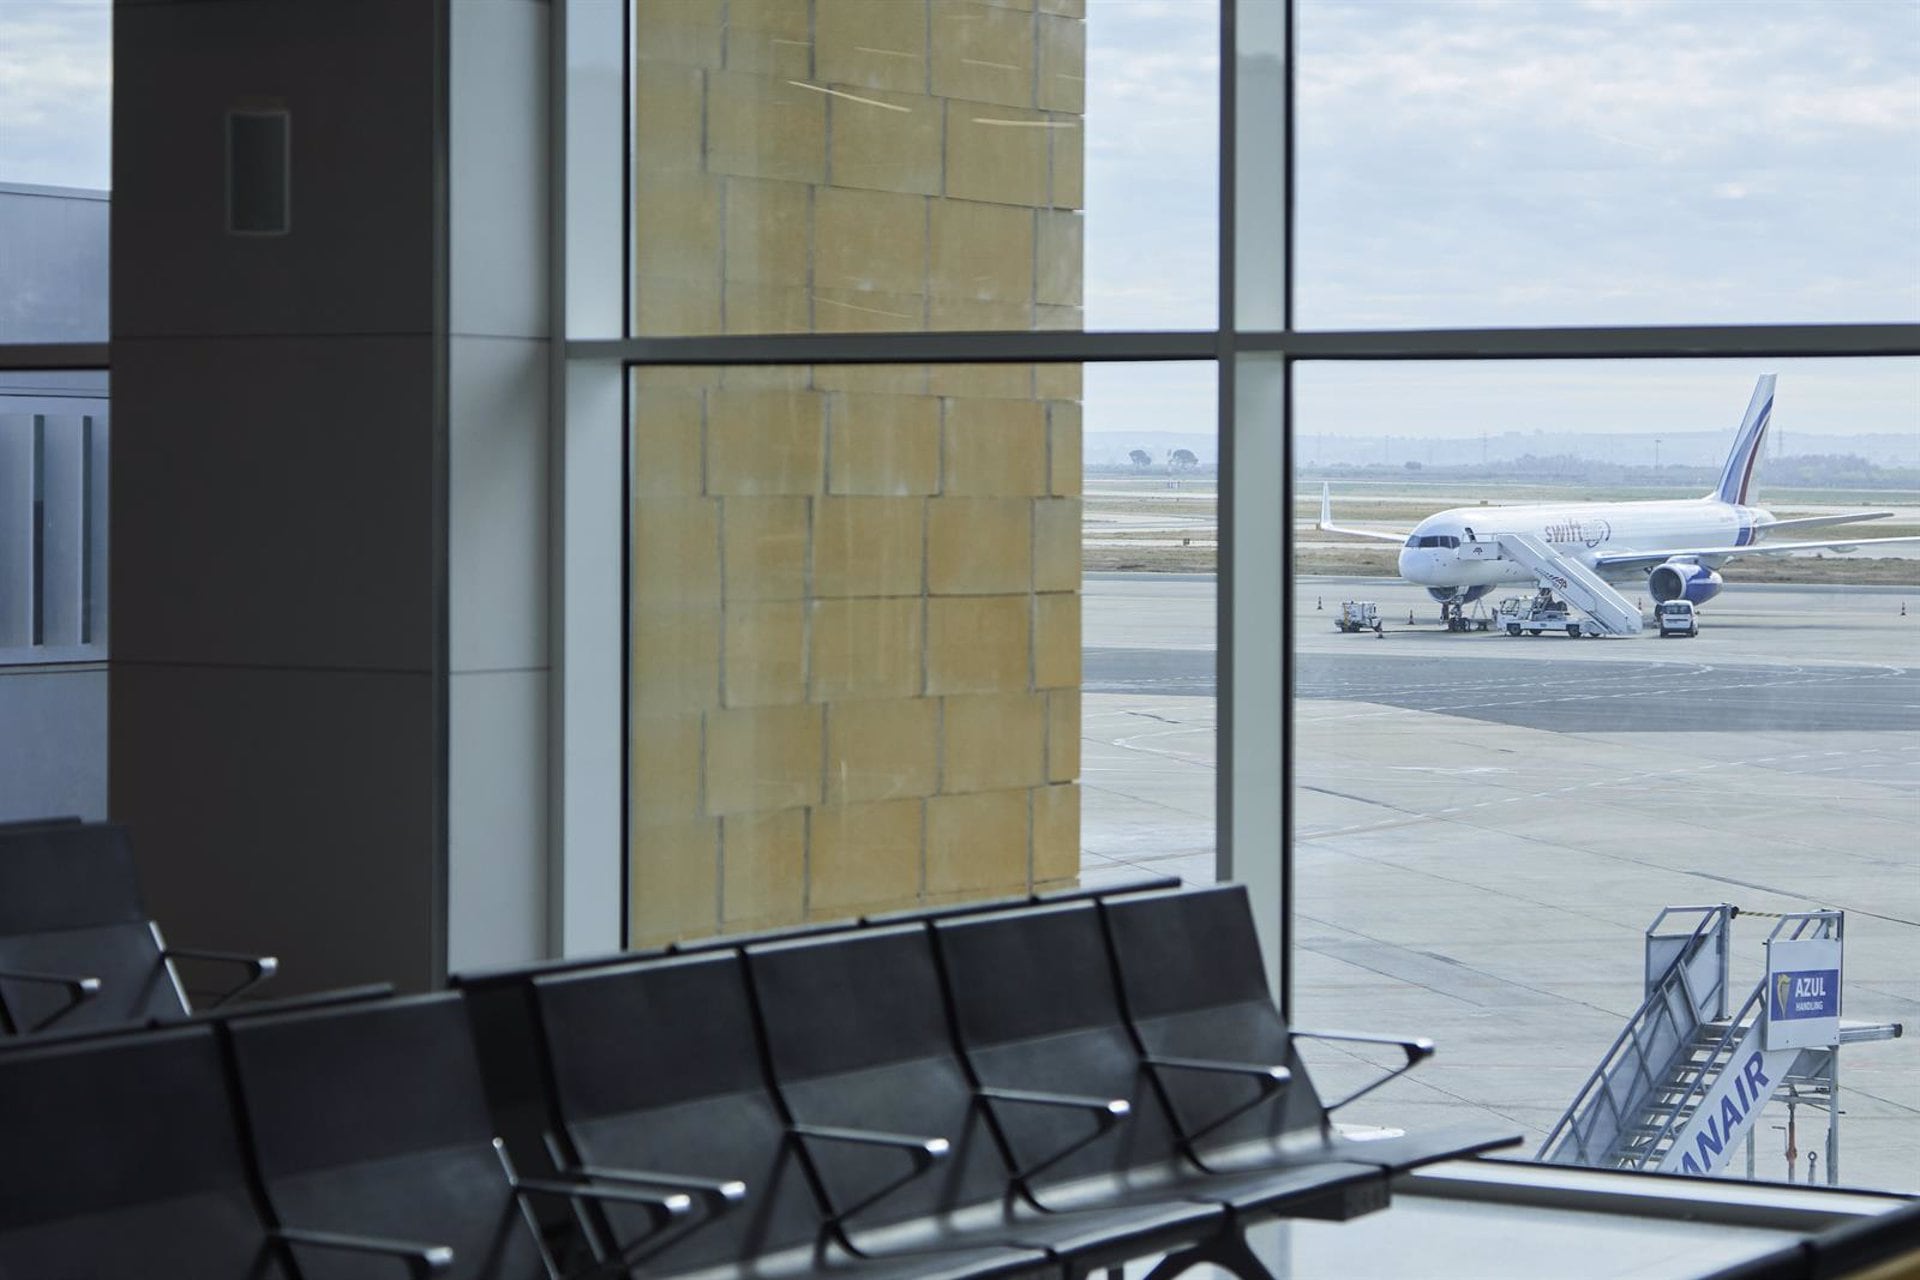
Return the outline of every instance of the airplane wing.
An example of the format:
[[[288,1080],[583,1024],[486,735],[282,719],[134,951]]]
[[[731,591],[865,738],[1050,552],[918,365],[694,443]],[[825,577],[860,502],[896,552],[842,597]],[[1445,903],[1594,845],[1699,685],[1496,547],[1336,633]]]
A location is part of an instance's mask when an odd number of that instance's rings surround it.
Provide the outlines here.
[[[1776,520],[1757,526],[1757,532],[1765,536],[1775,531],[1809,529],[1890,517],[1895,513],[1888,511],[1869,511]]]
[[[1676,557],[1732,557],[1757,554],[1778,554],[1802,551],[1827,550],[1847,551],[1869,545],[1920,542],[1920,535],[1895,537],[1799,542],[1765,543],[1755,545],[1675,548],[1645,553],[1622,553],[1597,557],[1593,565],[1598,569],[1642,565],[1652,566]]]
[[[1332,523],[1330,492],[1330,485],[1323,482],[1321,514],[1317,527],[1321,531],[1391,542],[1398,544],[1405,542],[1409,534],[1337,526]]]

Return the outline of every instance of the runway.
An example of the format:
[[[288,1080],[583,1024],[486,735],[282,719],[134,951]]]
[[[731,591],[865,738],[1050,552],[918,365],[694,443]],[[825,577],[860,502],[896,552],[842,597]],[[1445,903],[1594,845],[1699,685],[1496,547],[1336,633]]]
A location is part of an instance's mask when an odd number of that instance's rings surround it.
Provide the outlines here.
[[[1834,906],[1847,911],[1845,1016],[1908,1023],[1913,1039],[1849,1048],[1843,1056],[1842,1182],[1916,1190],[1920,1183],[1920,818],[1920,619],[1895,588],[1730,587],[1704,610],[1700,638],[1580,640],[1444,633],[1422,591],[1377,579],[1301,579],[1293,585],[1293,778],[1295,1015],[1305,1023],[1430,1034],[1442,1052],[1408,1080],[1354,1106],[1352,1119],[1387,1124],[1444,1123],[1477,1113],[1509,1120],[1538,1142],[1640,1000],[1642,931],[1664,905],[1729,902],[1752,914]],[[1086,583],[1083,874],[1090,883],[1151,870],[1211,880],[1215,778],[1214,599],[1209,577],[1093,574]],[[1376,599],[1389,622],[1385,638],[1337,633],[1326,609],[1354,597]],[[1736,925],[1733,981],[1741,993],[1756,980],[1768,919]],[[1760,1175],[1781,1177],[1784,1106],[1760,1127]],[[1338,1057],[1314,1065],[1332,1088],[1365,1079],[1358,1060]],[[1799,1147],[1824,1147],[1825,1114],[1801,1108]]]

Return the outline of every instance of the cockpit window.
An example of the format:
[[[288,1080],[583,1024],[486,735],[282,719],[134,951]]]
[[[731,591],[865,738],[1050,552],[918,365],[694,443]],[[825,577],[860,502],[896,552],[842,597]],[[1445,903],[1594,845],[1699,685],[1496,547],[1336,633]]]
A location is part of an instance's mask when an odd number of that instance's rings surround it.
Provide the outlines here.
[[[1409,548],[1457,548],[1460,544],[1460,537],[1449,535],[1415,535],[1410,537],[1405,545]]]

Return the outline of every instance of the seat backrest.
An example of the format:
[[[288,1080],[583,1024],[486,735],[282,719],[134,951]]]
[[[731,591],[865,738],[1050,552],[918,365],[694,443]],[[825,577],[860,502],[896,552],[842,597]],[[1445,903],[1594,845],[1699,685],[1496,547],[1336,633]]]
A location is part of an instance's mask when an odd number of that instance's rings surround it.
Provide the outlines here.
[[[1216,1124],[1228,1111],[1253,1103],[1259,1087],[1251,1078],[1180,1071],[1162,1072],[1165,1095],[1183,1132],[1206,1132],[1197,1146],[1202,1153],[1247,1140],[1289,1134],[1318,1141],[1325,1113],[1272,997],[1244,885],[1222,885],[1171,893],[1108,898],[1102,901],[1126,1007],[1144,1048],[1151,1055],[1286,1066],[1294,1073],[1290,1083],[1266,1102],[1254,1104],[1235,1119]]]
[[[956,1053],[930,937],[924,925],[897,925],[829,938],[773,944],[748,950],[747,959],[762,1016],[775,1083],[796,1124],[865,1129],[948,1141],[951,1151],[913,1180],[852,1217],[851,1228],[877,1227],[1005,1197],[1010,1190],[1007,1166]],[[806,1146],[830,1204],[840,1212],[856,1205],[912,1167],[902,1150],[815,1140]]]
[[[280,1226],[383,1237],[452,1247],[455,1256],[448,1280],[519,1280],[545,1274],[545,1262],[533,1225],[520,1207],[497,1151],[463,1001],[452,993],[228,1019],[226,1028],[261,1181]],[[369,1274],[365,1256],[297,1249],[299,1268],[308,1280]]]
[[[0,936],[139,922],[147,920],[125,827],[118,824],[56,822],[0,832]]]
[[[647,1275],[674,1275],[818,1241],[823,1226],[819,1201],[786,1136],[785,1121],[767,1085],[744,964],[737,953],[721,951],[535,979],[533,986],[561,1138],[569,1162],[592,1167],[746,1183],[744,1202],[716,1211],[701,1208],[687,1225],[665,1231],[648,1244]],[[603,1216],[617,1243],[641,1241],[649,1223],[637,1212],[608,1206]]]
[[[1115,1177],[1132,1183],[1169,1169],[1179,1149],[1124,1018],[1096,903],[1084,901],[938,921],[934,925],[963,1050],[981,1084],[1129,1101],[1132,1113],[1105,1134],[1049,1168],[1032,1183],[1035,1190],[1081,1179]],[[1085,1112],[1051,1107],[1003,1104],[996,1110],[1015,1165],[1025,1170],[1086,1136],[1092,1123]]]
[[[4,1135],[6,1157],[0,1160],[0,1276],[10,1280],[107,1280],[118,1277],[189,1276],[211,1280],[284,1280],[283,1270],[267,1248],[266,1228],[252,1192],[221,1057],[212,1027],[194,1026],[130,1036],[89,1039],[69,1045],[22,1048],[0,1055],[0,1135]]]
[[[72,1007],[68,992],[57,985],[0,976],[0,1033],[10,1023],[18,1034],[39,1028],[69,1030],[181,1018],[188,1012],[185,1000],[161,954],[161,944],[144,909],[126,830],[117,824],[60,822],[0,832],[0,971],[100,979],[100,993]]]

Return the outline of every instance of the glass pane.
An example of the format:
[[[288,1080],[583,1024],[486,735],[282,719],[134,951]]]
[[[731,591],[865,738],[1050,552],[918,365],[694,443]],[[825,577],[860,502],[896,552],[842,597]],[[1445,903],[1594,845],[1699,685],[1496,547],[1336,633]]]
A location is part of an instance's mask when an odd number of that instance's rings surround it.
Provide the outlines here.
[[[1920,60],[1920,8],[1895,0],[1637,4],[1499,3],[1467,6],[1447,0],[1299,0],[1297,320],[1307,328],[1714,322],[1915,321],[1920,304],[1920,123],[1913,69]]]
[[[1821,908],[1844,911],[1844,951],[1832,977],[1848,1026],[1908,1021],[1920,992],[1920,786],[1920,360],[1297,365],[1295,387],[1294,1001],[1300,1022],[1431,1035],[1440,1052],[1411,1076],[1340,1114],[1360,1126],[1479,1118],[1511,1125],[1560,1161],[1914,1190],[1920,1126],[1920,1048],[1910,1039],[1847,1043],[1835,1091],[1826,1051],[1776,1045],[1800,1026],[1774,1005],[1765,945],[1771,931],[1831,928]],[[1370,1063],[1350,1057],[1315,1064],[1323,1093],[1365,1083]],[[1828,967],[1798,961],[1774,967],[1805,976]],[[1690,956],[1684,984],[1668,966],[1679,950]],[[1738,907],[1731,922],[1700,906]],[[1713,948],[1728,938],[1724,977]]]
[[[1209,422],[1211,384],[1190,370],[1095,371],[1063,364],[638,368],[632,376],[630,938],[634,945],[963,899],[1002,896],[1165,870],[1211,878],[1211,435],[1170,436],[1154,404],[1186,422]],[[1105,522],[1084,554],[1098,564],[1123,542],[1133,558],[1083,581],[1082,510],[1091,504]],[[1129,828],[1146,814],[1164,835],[1150,842]],[[1162,534],[1168,519],[1180,520],[1185,546]],[[1133,448],[1153,451],[1144,471],[1129,459]]]
[[[1019,7],[964,0],[777,0],[727,7],[704,0],[634,0],[632,329],[638,335],[984,329],[1017,330],[1212,323],[1217,134],[1217,7],[1210,3],[1171,8],[1063,0]]]

